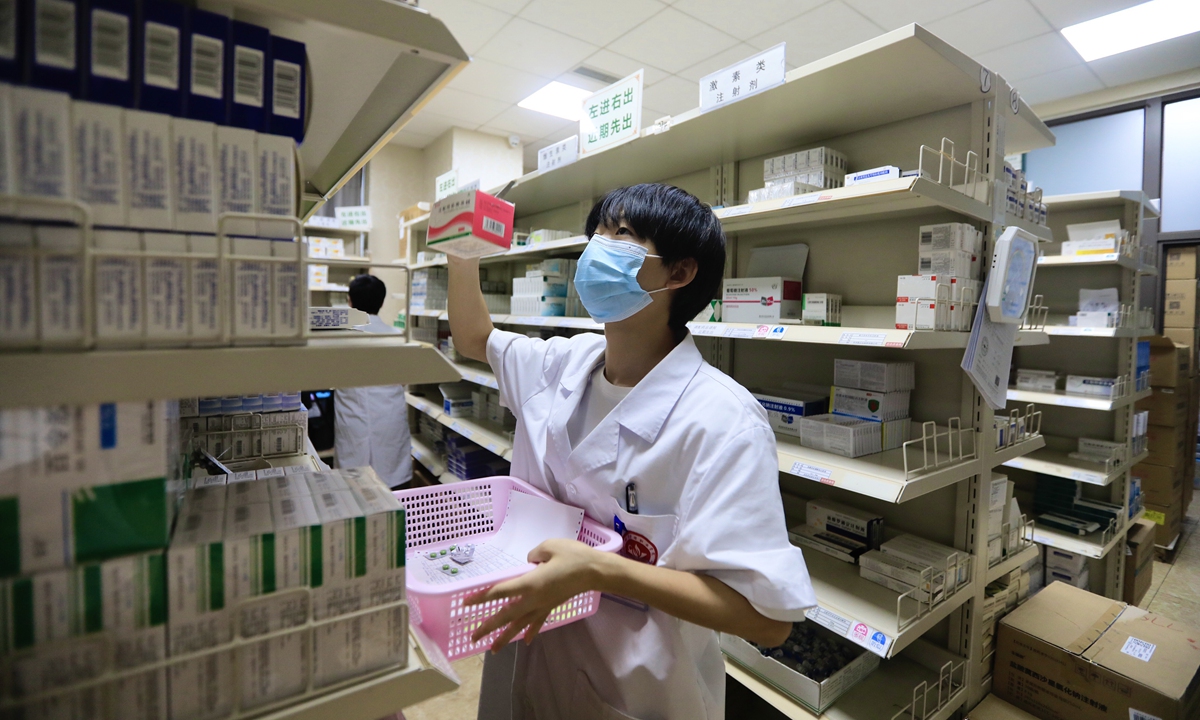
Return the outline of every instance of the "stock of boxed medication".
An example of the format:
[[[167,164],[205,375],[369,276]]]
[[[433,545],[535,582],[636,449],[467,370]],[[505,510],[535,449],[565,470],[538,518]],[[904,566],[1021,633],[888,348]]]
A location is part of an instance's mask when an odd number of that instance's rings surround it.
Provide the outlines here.
[[[740,322],[751,323],[802,319],[803,302],[802,281],[783,277],[751,277],[747,278],[728,278],[723,281],[722,300],[722,317],[724,322]]]
[[[945,576],[943,572],[935,572],[931,566],[911,562],[901,557],[876,550],[872,550],[858,557],[860,576],[902,594],[915,590],[914,597],[921,602],[930,603],[939,602],[944,594]]]
[[[907,418],[909,414],[910,391],[897,391],[882,393],[854,388],[835,386],[831,387],[830,402],[831,413],[876,421],[889,421]]]
[[[828,412],[828,390],[814,386],[786,387],[768,390],[759,389],[752,390],[753,395],[767,412],[768,420],[773,430],[778,433],[800,438],[801,432],[795,420],[800,417],[823,414]]]
[[[857,563],[859,557],[870,549],[866,544],[841,534],[818,528],[806,524],[793,527],[789,529],[789,539],[792,544],[798,547],[809,548],[851,564]]]
[[[883,537],[883,516],[829,500],[810,500],[806,507],[806,524],[818,530],[842,536],[863,544],[872,550],[878,549]]]
[[[431,211],[426,244],[429,249],[464,257],[477,257],[507,250],[511,247],[515,206],[478,190],[468,190],[448,196],[436,202]]]
[[[802,310],[801,319],[805,325],[826,326],[841,326],[841,296],[836,294],[822,293],[803,293],[802,298]]]
[[[970,580],[971,569],[965,561],[969,556],[949,547],[909,534],[901,534],[880,544],[879,550],[888,555],[896,557],[916,565],[933,568],[936,572],[944,575],[950,584],[960,585]]]
[[[1016,383],[1017,389],[1022,390],[1042,392],[1055,392],[1060,375],[1054,371],[1021,368],[1017,370]]]
[[[834,385],[845,388],[855,388],[880,393],[886,393],[900,391],[912,391],[915,387],[915,364],[911,362],[872,362],[839,358],[834,360]]]

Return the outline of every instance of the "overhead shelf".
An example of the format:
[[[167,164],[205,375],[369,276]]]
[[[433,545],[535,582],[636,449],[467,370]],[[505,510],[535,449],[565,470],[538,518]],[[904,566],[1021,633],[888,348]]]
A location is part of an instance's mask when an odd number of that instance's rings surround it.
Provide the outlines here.
[[[304,224],[303,228],[305,237],[324,237],[330,235],[343,238],[355,238],[364,232],[362,229],[355,229],[320,225],[309,222]]]
[[[814,550],[801,547],[817,601],[817,607],[807,613],[807,618],[843,636],[856,624],[861,623],[867,626],[865,637],[870,638],[877,631],[886,636],[886,647],[867,648],[882,657],[889,658],[896,655],[973,596],[969,583],[916,619],[911,621],[902,630],[898,607],[899,593],[861,577],[858,565],[845,562]],[[916,602],[905,601],[904,613],[914,614]]]
[[[670,131],[642,137],[544,173],[534,172],[521,177],[506,196],[524,217],[598,196],[612,188],[676,177],[726,163],[825,141],[830,138],[968,104],[986,97],[980,90],[985,67],[918,25],[908,25],[788,72],[783,85],[706,113],[696,108],[672,117]],[[1018,98],[1018,113],[1007,117],[1005,151],[1020,153],[1054,144],[1053,132]],[[911,148],[911,161],[916,164],[918,147]]]
[[[461,362],[463,363],[451,363],[459,372],[463,380],[494,389],[499,389],[495,375],[486,365],[479,363]]]
[[[1123,540],[1129,528],[1144,515],[1144,510],[1137,513],[1127,524],[1105,542],[1101,530],[1084,536],[1074,535],[1039,525],[1035,521],[1033,538],[1034,542],[1070,552],[1077,553],[1092,558],[1104,558],[1117,544]]]
[[[1049,336],[1076,337],[1134,338],[1155,334],[1153,328],[1142,328],[1126,327],[1116,328],[1051,325],[1043,326],[1043,331]]]
[[[1140,191],[1127,191],[1106,191],[1056,195],[1043,197],[1043,203],[1047,205],[1049,212],[1068,212],[1118,206],[1131,203],[1141,205],[1146,218],[1157,218],[1160,214],[1146,194]]]
[[[1099,486],[1109,485],[1132,467],[1143,460],[1149,455],[1145,452],[1107,472],[1102,465],[1068,457],[1069,452],[1048,447],[1034,451],[1027,455],[1010,459],[1002,463],[1007,467],[1016,468]]]
[[[795,324],[707,323],[692,322],[687,325],[694,336],[822,344],[882,347],[913,350],[954,349],[966,348],[969,340],[970,332],[903,330],[892,327],[812,326]],[[1038,331],[1020,331],[1015,345],[1022,346],[1047,344],[1050,340]],[[843,307],[843,318],[857,311],[890,310],[894,314],[894,309],[866,307],[862,308]]]
[[[253,394],[326,388],[449,382],[460,378],[458,371],[434,349],[391,336],[363,336],[359,337],[310,338],[306,345],[284,346],[114,350],[47,353],[28,352],[0,354],[0,406],[13,407]]]
[[[472,418],[454,418],[444,413],[439,405],[413,393],[406,393],[406,399],[409,405],[437,420],[440,423],[505,460],[512,460],[512,445],[504,430],[489,423]]]
[[[991,210],[988,205],[947,186],[919,177],[910,177],[862,184],[723,208],[713,210],[727,232],[743,232],[749,230],[782,226],[820,225],[852,218],[856,220],[880,219],[914,214],[923,210],[943,208],[956,212],[971,219],[986,222],[991,220]]]
[[[1030,403],[1104,411],[1110,411],[1130,405],[1151,395],[1151,390],[1149,389],[1114,400],[1098,397],[1083,395],[1069,395],[1061,391],[1051,392],[1041,392],[1015,389],[1010,387],[1007,392],[1007,400],[1011,402]]]
[[[993,566],[987,568],[985,584],[989,584],[1004,575],[1020,567],[1039,556],[1040,550],[1036,543],[1032,543],[1027,547]]]
[[[411,436],[411,453],[413,458],[417,460],[434,475],[440,476],[447,472],[445,462],[441,460],[431,447],[427,445],[424,439],[418,436]]]
[[[1128,269],[1134,270],[1143,275],[1157,275],[1157,267],[1140,263],[1134,258],[1124,254],[1110,253],[1083,255],[1043,255],[1038,258],[1038,268],[1075,267],[1091,267],[1105,265],[1113,265]]]
[[[1019,228],[1034,236],[1043,242],[1050,242],[1054,239],[1049,227],[1035,223],[1010,213],[1006,213],[1004,222],[1006,226]]]
[[[1004,464],[1013,459],[1018,458],[1037,451],[1045,446],[1045,438],[1040,435],[1035,435],[1004,448],[999,449],[993,452],[991,456],[991,461],[996,464]]]
[[[508,251],[483,256],[479,259],[481,263],[513,262],[525,259],[536,259],[544,255],[550,255],[577,251],[581,252],[588,242],[588,238],[584,236],[573,236],[567,238],[528,245],[511,247]],[[443,256],[430,261],[409,264],[410,268],[414,270],[447,265],[447,259]],[[400,260],[394,264],[403,264]]]

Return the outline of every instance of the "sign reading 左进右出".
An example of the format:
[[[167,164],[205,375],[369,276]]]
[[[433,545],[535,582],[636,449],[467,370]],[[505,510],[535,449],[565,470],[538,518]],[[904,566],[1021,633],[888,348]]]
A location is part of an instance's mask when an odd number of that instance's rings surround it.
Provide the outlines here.
[[[583,105],[583,114],[580,121],[580,135],[579,156],[585,156],[639,136],[642,105],[644,71],[640,70],[587,98]]]
[[[781,43],[760,53],[704,77],[700,81],[700,108],[703,112],[735,102],[774,86],[782,84],[785,80],[786,70],[785,60],[786,52],[786,43]]]

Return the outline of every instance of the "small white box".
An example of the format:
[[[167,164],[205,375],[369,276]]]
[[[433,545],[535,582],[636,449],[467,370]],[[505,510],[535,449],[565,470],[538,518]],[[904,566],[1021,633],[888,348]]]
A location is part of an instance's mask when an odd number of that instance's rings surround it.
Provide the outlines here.
[[[1066,386],[1065,390],[1067,394],[1077,394],[1101,397],[1112,397],[1114,387],[1116,383],[1117,378],[1106,378],[1072,375],[1068,375],[1066,379]]]
[[[408,648],[408,608],[405,603],[393,607],[330,623],[315,630],[313,666],[313,686],[318,688],[342,680],[367,673],[379,668],[394,664],[406,665]]]
[[[188,298],[190,321],[189,337],[193,343],[205,344],[217,341],[221,335],[222,324],[220,295],[222,274],[217,256],[217,237],[210,235],[187,235],[189,254],[194,257],[188,260]]]
[[[916,330],[918,301],[904,301],[896,303],[896,318],[895,325],[897,329],[912,330]]]
[[[964,223],[944,223],[932,225],[921,226],[919,232],[919,248],[923,251],[957,250],[974,253],[976,249],[976,231],[974,227]]]
[[[97,225],[124,226],[128,223],[127,168],[122,150],[124,137],[122,109],[114,106],[88,102],[75,101],[73,105],[74,143],[73,171],[76,197],[89,207],[92,222]]]
[[[246,258],[232,260],[232,279],[233,337],[238,338],[268,337],[271,333],[271,263],[267,260],[259,261],[248,258],[255,256],[270,258],[272,254],[272,242],[268,240],[243,238],[231,238],[232,254]]]
[[[807,324],[826,326],[841,326],[841,296],[836,294],[822,293],[803,293],[802,298],[802,320]]]
[[[1008,480],[1007,476],[993,472],[989,485],[988,522],[988,538],[995,537],[1001,535],[1005,512],[1007,504]]]
[[[1045,581],[1047,584],[1059,581],[1069,584],[1082,589],[1088,589],[1090,584],[1090,574],[1087,568],[1077,574],[1068,572],[1060,568],[1055,568],[1048,565],[1045,569]]]
[[[199,233],[215,233],[217,200],[216,127],[213,123],[180,118],[171,118],[173,164],[172,183],[175,200],[174,227],[176,231]]]
[[[238,128],[219,126],[216,130],[217,172],[217,213],[254,213],[257,208],[257,174],[255,169],[257,132]],[[257,224],[254,220],[228,219],[224,228],[226,234],[256,235]]]
[[[754,278],[728,278],[723,281],[722,304],[722,317],[724,322],[741,322],[750,323],[788,319],[800,320],[802,316],[803,295],[801,281],[782,277],[758,277]]]
[[[1062,242],[1061,251],[1062,256],[1080,256],[1115,253],[1117,241],[1115,235],[1103,238],[1080,240],[1070,240]]]
[[[188,261],[181,257],[187,254],[187,240],[185,236],[171,233],[158,233],[146,232],[141,236],[146,253],[145,264],[145,278],[146,338],[148,342],[175,344],[185,342],[189,331],[189,300],[187,291]],[[153,257],[155,253],[171,254],[177,257]]]
[[[48,345],[71,345],[81,343],[84,337],[83,320],[83,233],[78,227],[36,226],[35,233],[37,245],[40,252],[38,260],[38,313],[42,343]]]
[[[0,306],[0,346],[11,347],[26,347],[34,345],[37,339],[37,301],[35,289],[34,231],[32,225],[12,223],[0,223],[0,297],[6,300]]]
[[[902,534],[881,544],[880,549],[884,553],[898,557],[919,566],[931,567],[946,576],[948,583],[953,584],[956,577],[958,586],[968,581],[970,577],[970,570],[964,561],[969,556],[954,549],[910,534]]]
[[[1118,320],[1117,313],[1095,311],[1081,311],[1071,317],[1074,321],[1073,326],[1080,327],[1085,327],[1108,328],[1115,327]]]
[[[71,98],[65,93],[18,86],[11,88],[11,136],[13,156],[12,165],[15,180],[12,190],[19,195],[66,200],[74,197],[71,168]],[[77,214],[74,210],[32,205],[15,209],[20,216],[40,219],[77,220]]]
[[[1081,554],[1046,546],[1045,561],[1047,568],[1057,569],[1063,573],[1075,576],[1085,571],[1087,564],[1087,557]]]
[[[956,250],[922,250],[919,256],[919,262],[918,273],[924,275],[941,275],[953,277],[973,278],[977,276],[972,270],[979,262],[971,252]]]
[[[916,305],[915,330],[933,330],[938,331],[951,329],[951,304],[943,301],[941,302],[933,300],[922,299]]]
[[[1056,373],[1047,371],[1033,371],[1021,369],[1018,371],[1016,385],[1018,390],[1023,390],[1041,392],[1053,392],[1057,389],[1058,376]]]
[[[898,391],[881,393],[855,388],[848,388],[835,386],[831,388],[830,409],[832,413],[876,421],[888,421],[901,419],[909,416],[910,391]]]
[[[886,180],[899,179],[900,175],[900,171],[898,167],[892,166],[884,166],[876,168],[847,174],[845,178],[845,185],[849,186],[866,183]]]
[[[839,358],[834,360],[834,385],[847,388],[856,388],[876,392],[889,392],[911,390],[915,388],[915,365],[911,362],[872,362]]]
[[[900,275],[897,279],[897,303],[906,302],[911,302],[921,299],[943,299],[948,301],[953,299],[953,289],[952,282],[956,279],[946,275],[927,274],[923,275]]]
[[[104,345],[127,344],[140,342],[145,332],[145,310],[142,284],[143,274],[142,260],[137,257],[107,257],[99,254],[94,261],[95,266],[93,281],[96,338],[98,343]],[[96,230],[93,234],[95,248],[99,251],[139,252],[142,248],[139,233],[128,230]]]
[[[877,549],[883,537],[884,520],[881,515],[863,510],[830,500],[809,500],[806,506],[806,524],[816,529],[829,531],[848,537],[873,549]]]
[[[294,139],[288,136],[263,134],[258,134],[256,138],[257,161],[256,166],[256,212],[290,218],[296,216],[296,147]],[[290,239],[297,235],[297,227],[295,223],[260,220],[257,224],[258,236]]]
[[[935,572],[929,567],[909,562],[900,557],[875,550],[871,550],[859,557],[860,574],[870,580],[890,587],[898,592],[904,593],[914,588],[918,588],[915,596],[920,600],[926,602],[939,602],[943,594],[945,578],[944,574]],[[900,583],[905,587],[899,589],[874,577],[875,574]]]
[[[880,452],[882,448],[882,423],[845,416],[829,414],[797,418],[795,419],[801,430],[800,441],[802,446],[849,457],[855,457]]]
[[[171,117],[162,114],[126,109],[124,121],[125,135],[124,151],[129,187],[129,202],[128,223],[133,227],[154,230],[171,230],[173,226],[173,209],[175,204],[171,187],[171,158],[172,148],[170,135]]]

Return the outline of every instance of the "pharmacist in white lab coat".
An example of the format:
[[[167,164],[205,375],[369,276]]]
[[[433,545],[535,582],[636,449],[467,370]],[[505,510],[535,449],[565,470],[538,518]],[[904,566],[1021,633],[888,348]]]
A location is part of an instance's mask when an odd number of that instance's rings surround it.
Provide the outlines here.
[[[574,282],[586,310],[606,331],[544,340],[494,329],[479,289],[477,260],[450,259],[449,314],[456,350],[492,365],[503,401],[518,418],[511,473],[623,533],[622,555],[604,554],[574,540],[550,540],[529,553],[538,568],[475,597],[474,603],[503,598],[512,602],[477,632],[476,638],[503,627],[493,649],[503,648],[520,630],[527,630],[526,644],[514,643],[486,659],[478,717],[519,720],[590,719],[718,720],[724,716],[725,673],[716,630],[736,635],[766,646],[780,645],[815,600],[802,553],[788,542],[779,487],[775,440],[763,409],[745,389],[703,360],[685,326],[718,292],[725,260],[724,234],[710,208],[682,190],[662,185],[641,185],[609,192],[592,210],[585,229],[591,239],[578,263]],[[597,615],[536,636],[549,611],[577,593],[592,590],[605,592]]]
[[[412,474],[411,441],[404,385],[338,388],[335,393],[335,458],[338,468],[372,466],[387,485],[394,488],[409,481]],[[355,329],[374,334],[399,334],[399,330],[383,322],[378,315],[387,294],[386,286],[377,276],[361,275],[354,278],[349,285],[350,306],[367,313],[370,321]]]

